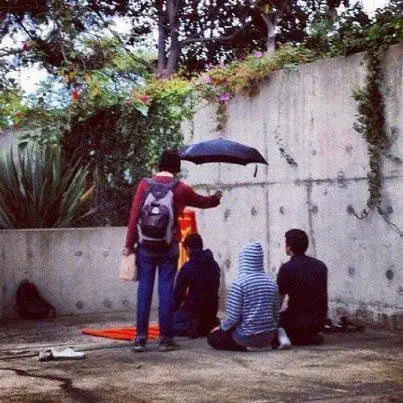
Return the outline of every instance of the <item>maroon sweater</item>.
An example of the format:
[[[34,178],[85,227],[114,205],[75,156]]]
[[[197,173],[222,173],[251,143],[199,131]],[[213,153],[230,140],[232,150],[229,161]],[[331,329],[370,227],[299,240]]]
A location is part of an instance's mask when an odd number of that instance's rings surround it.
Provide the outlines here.
[[[182,212],[186,206],[206,209],[215,207],[220,204],[219,198],[214,195],[210,196],[203,196],[198,194],[188,185],[180,181],[173,191],[174,195],[174,204],[177,218]],[[143,198],[144,193],[147,189],[148,185],[144,180],[141,180],[138,185],[136,192],[133,199],[125,245],[126,248],[132,249],[138,240],[138,235],[137,224],[141,207],[141,203]],[[173,178],[166,176],[155,176],[151,179],[165,183],[170,182]],[[177,228],[180,227],[178,221],[176,224]],[[179,231],[177,231],[179,241],[180,236]]]

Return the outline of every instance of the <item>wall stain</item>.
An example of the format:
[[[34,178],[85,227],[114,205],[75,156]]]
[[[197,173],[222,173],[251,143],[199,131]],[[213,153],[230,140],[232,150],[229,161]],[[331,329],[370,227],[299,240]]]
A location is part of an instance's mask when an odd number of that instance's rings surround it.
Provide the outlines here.
[[[105,308],[109,308],[108,309],[112,307],[112,302],[107,298],[105,298],[102,303]]]
[[[313,210],[314,205],[312,203],[312,183],[308,183],[306,187],[307,193],[307,200],[306,202],[308,206],[308,217],[309,235],[309,239],[313,256],[316,257],[317,253],[315,235],[313,224],[313,215],[315,214]]]

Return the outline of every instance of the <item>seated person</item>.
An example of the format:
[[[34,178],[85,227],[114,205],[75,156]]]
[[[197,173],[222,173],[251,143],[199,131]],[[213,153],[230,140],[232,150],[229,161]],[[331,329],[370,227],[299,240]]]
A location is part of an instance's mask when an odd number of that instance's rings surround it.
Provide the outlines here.
[[[173,323],[175,336],[189,336],[194,338],[207,335],[219,322],[217,317],[218,305],[218,292],[220,284],[220,269],[210,250],[203,250],[203,241],[199,234],[195,233],[187,236],[184,242],[184,246],[189,257],[189,261],[184,264],[180,270],[177,276],[174,293],[174,298],[175,310]]]
[[[280,296],[280,307],[288,294],[288,305],[286,310],[281,313],[280,324],[285,330],[293,345],[300,345],[319,344],[323,342],[323,336],[319,334],[325,324],[327,316],[328,305],[327,286],[327,266],[322,262],[309,256],[305,255],[309,242],[307,234],[303,231],[298,229],[292,229],[285,234],[286,242],[286,254],[291,257],[290,261],[281,266],[278,275],[277,280]]]
[[[264,272],[263,261],[263,251],[260,243],[248,243],[243,248],[239,256],[239,270],[237,278],[231,285],[228,295],[226,317],[221,326],[213,330],[208,336],[208,343],[214,348],[222,350],[245,351],[249,349],[269,347],[277,332],[279,313],[278,288],[275,282]]]

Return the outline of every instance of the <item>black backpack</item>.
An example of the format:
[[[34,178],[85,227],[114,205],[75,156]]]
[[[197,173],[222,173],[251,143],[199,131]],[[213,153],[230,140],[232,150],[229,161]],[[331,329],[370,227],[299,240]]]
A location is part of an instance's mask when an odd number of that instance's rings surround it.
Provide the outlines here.
[[[19,285],[16,292],[16,308],[19,315],[24,319],[44,319],[48,317],[52,312],[54,317],[57,315],[53,306],[41,296],[36,286],[32,283],[27,280],[23,280]]]
[[[138,229],[139,229],[139,237],[140,243],[147,242],[156,242],[170,245],[174,236],[175,219],[174,196],[173,191],[179,182],[177,180],[173,180],[168,183],[162,183],[149,179],[144,179],[149,186],[143,197],[143,201],[140,213]]]

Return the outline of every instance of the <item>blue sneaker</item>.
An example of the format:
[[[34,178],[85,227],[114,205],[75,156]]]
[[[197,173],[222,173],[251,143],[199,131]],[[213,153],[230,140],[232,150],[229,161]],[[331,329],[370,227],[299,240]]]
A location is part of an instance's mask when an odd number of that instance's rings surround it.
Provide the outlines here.
[[[147,348],[146,343],[147,345],[147,341],[143,339],[139,339],[141,340],[136,340],[132,349],[133,349],[134,352],[144,352]]]

